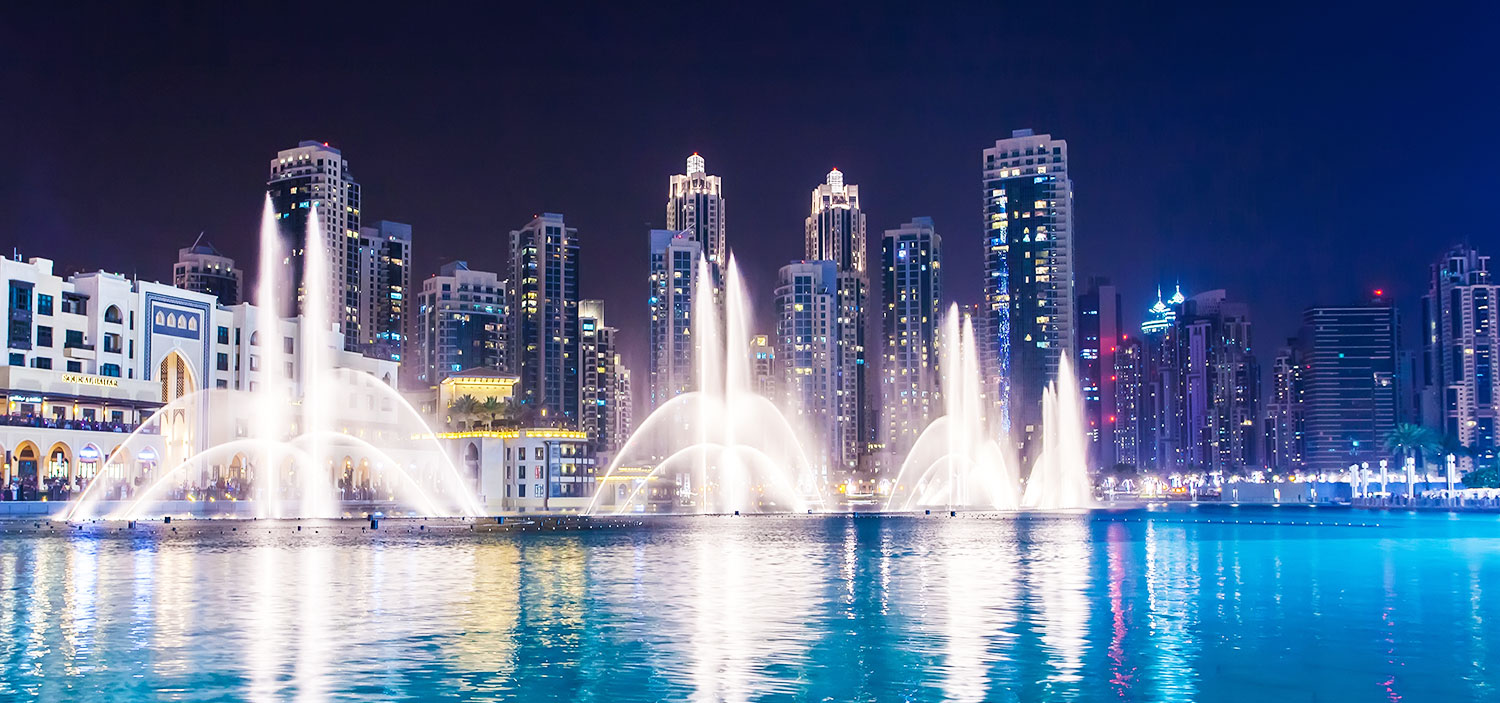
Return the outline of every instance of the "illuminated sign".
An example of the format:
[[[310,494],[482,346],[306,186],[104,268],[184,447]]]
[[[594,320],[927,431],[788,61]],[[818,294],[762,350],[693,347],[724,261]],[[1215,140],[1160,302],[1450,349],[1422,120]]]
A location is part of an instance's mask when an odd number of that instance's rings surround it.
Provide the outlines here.
[[[79,374],[73,373],[67,373],[62,376],[62,382],[86,385],[90,385],[104,387],[118,387],[120,379],[112,377]]]

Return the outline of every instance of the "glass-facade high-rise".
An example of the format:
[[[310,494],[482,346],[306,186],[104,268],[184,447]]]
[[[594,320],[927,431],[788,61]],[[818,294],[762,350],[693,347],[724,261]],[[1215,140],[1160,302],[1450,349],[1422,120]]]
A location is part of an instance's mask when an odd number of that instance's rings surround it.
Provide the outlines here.
[[[303,273],[308,216],[315,208],[320,216],[329,269],[329,320],[339,325],[345,337],[345,349],[356,350],[360,342],[359,288],[360,189],[340,151],[324,142],[303,141],[295,148],[281,151],[271,162],[267,190],[271,199],[284,249],[288,253],[286,270],[280,280],[286,282],[292,292],[281,314],[288,317],[300,314],[306,294]]]
[[[364,227],[360,229],[358,281],[359,350],[366,355],[405,363],[407,338],[410,334],[408,318],[411,292],[411,254],[412,240],[411,225],[381,219],[372,227]]]
[[[861,207],[858,185],[845,184],[843,174],[834,168],[823,183],[812,191],[811,212],[805,222],[805,253],[807,261],[831,261],[837,274],[834,281],[837,308],[831,321],[834,325],[833,352],[829,360],[833,382],[832,397],[835,428],[829,438],[828,452],[841,467],[852,470],[876,438],[871,398],[868,389],[865,337],[868,320],[868,300],[869,282],[866,267],[866,218]]]
[[[1300,415],[1304,467],[1313,472],[1334,472],[1346,469],[1352,463],[1376,461],[1387,454],[1382,444],[1396,424],[1398,396],[1398,373],[1399,321],[1396,308],[1387,301],[1377,300],[1365,305],[1321,306],[1305,309],[1300,343],[1302,356],[1297,381],[1300,386]]]
[[[1087,289],[1079,298],[1077,309],[1079,346],[1077,369],[1084,408],[1085,431],[1089,440],[1089,460],[1094,468],[1108,468],[1117,463],[1114,431],[1118,416],[1117,410],[1115,359],[1119,347],[1122,324],[1119,293],[1107,278],[1091,278]]]
[[[903,457],[929,422],[942,414],[938,364],[939,335],[942,311],[942,244],[931,218],[919,217],[895,229],[886,230],[882,242],[882,323],[885,339],[881,406],[885,425],[882,440],[886,451]]]
[[[1073,259],[1073,191],[1068,169],[1067,142],[1023,128],[983,151],[982,174],[984,213],[985,297],[989,335],[980,350],[999,373],[994,381],[1001,425],[1022,448],[1024,457],[1031,455],[1033,440],[1039,438],[1043,389],[1056,377],[1063,359],[1075,356],[1076,322]]]
[[[651,230],[649,236],[650,247],[649,260],[650,269],[648,299],[650,314],[648,335],[649,407],[653,409],[675,397],[695,389],[694,339],[691,335],[692,315],[703,246],[685,231]]]
[[[470,269],[464,260],[444,264],[437,275],[431,276],[422,282],[416,309],[415,350],[413,363],[403,362],[403,369],[414,367],[417,387],[434,388],[444,379],[457,372],[478,368],[504,372],[510,371],[507,355],[507,325],[505,284],[496,273]]]
[[[844,460],[843,452],[852,449],[844,434],[847,428],[839,419],[839,366],[835,363],[839,333],[839,272],[833,261],[799,261],[780,268],[775,296],[777,316],[776,363],[780,369],[787,412],[798,417],[802,425],[814,434],[814,439],[830,450],[809,458],[840,463]],[[828,466],[820,466],[826,479]]]
[[[576,228],[568,227],[560,213],[543,213],[510,234],[511,265],[508,286],[508,311],[511,316],[510,339],[512,371],[520,377],[518,394],[522,403],[533,406],[542,422],[549,425],[574,429],[578,427],[580,411],[579,365],[580,361],[578,311],[579,295],[578,236]]]
[[[1500,396],[1495,389],[1496,355],[1500,347],[1500,307],[1496,307],[1499,291],[1489,266],[1490,258],[1467,246],[1454,247],[1432,267],[1428,292],[1424,298],[1422,324],[1424,377],[1423,416],[1427,425],[1488,459],[1497,453],[1497,419],[1500,415]],[[1466,470],[1473,462],[1467,457],[1459,458]]]
[[[620,357],[617,351],[617,329],[606,325],[605,305],[603,300],[582,300],[579,305],[580,351],[582,355],[580,375],[581,410],[580,429],[588,435],[598,454],[611,456],[625,439],[620,433],[624,423],[618,415],[623,411],[621,401]]]

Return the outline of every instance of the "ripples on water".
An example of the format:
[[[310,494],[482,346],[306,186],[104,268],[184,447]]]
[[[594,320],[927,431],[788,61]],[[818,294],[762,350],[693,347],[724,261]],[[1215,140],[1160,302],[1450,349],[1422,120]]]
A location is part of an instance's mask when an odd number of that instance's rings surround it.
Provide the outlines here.
[[[1392,515],[1336,510],[1207,510],[1016,516],[657,518],[637,527],[561,533],[476,534],[456,525],[417,531],[393,521],[374,534],[357,524],[185,524],[174,534],[156,526],[131,534],[0,524],[0,700],[366,700],[1251,701],[1500,701],[1492,678],[1500,668],[1500,519],[1493,515]]]

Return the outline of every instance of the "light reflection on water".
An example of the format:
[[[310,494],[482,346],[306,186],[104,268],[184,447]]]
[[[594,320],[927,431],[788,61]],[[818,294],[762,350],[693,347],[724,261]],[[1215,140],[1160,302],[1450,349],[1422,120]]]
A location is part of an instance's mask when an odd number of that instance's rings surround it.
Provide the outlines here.
[[[1215,510],[943,517],[706,517],[653,519],[643,526],[563,533],[483,534],[433,523],[424,532],[395,520],[379,533],[361,531],[358,523],[194,524],[116,534],[97,528],[82,532],[0,522],[0,700],[621,700],[1185,701],[1496,700],[1497,651],[1487,641],[1500,617],[1500,602],[1483,587],[1500,579],[1500,520],[1492,515],[1447,516],[1289,510]],[[1379,526],[1321,525],[1317,522],[1364,522]]]

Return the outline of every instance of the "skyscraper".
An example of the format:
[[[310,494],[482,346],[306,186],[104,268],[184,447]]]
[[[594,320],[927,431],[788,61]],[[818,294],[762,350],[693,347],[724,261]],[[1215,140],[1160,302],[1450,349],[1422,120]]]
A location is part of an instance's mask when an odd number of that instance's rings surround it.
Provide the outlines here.
[[[1496,419],[1500,414],[1500,395],[1495,392],[1496,353],[1500,346],[1500,306],[1496,302],[1500,291],[1489,267],[1490,258],[1466,246],[1457,246],[1432,266],[1428,292],[1424,297],[1422,322],[1424,379],[1423,416],[1427,425],[1490,459],[1497,451]],[[1473,464],[1466,456],[1460,460],[1466,469]]]
[[[511,266],[508,287],[512,371],[520,377],[520,401],[533,406],[545,424],[577,429],[580,414],[579,375],[580,359],[578,313],[579,292],[578,237],[576,228],[567,227],[562,214],[546,213],[535,217],[521,228],[510,232]]]
[[[918,217],[896,229],[886,230],[882,241],[884,359],[881,407],[886,415],[882,441],[887,451],[903,457],[929,422],[942,414],[938,365],[942,307],[941,237],[937,234],[931,218]]]
[[[1159,287],[1157,301],[1149,308],[1146,320],[1141,324],[1144,360],[1141,404],[1142,424],[1147,431],[1141,434],[1140,467],[1161,468],[1178,466],[1182,442],[1177,433],[1183,424],[1183,406],[1175,360],[1176,340],[1180,333],[1176,328],[1176,321],[1186,300],[1179,287],[1170,299],[1164,299]]]
[[[684,231],[650,230],[650,272],[648,298],[650,313],[648,336],[649,390],[649,407],[654,409],[676,396],[695,389],[694,339],[691,335],[692,310],[703,246]]]
[[[411,334],[408,316],[411,291],[411,225],[381,219],[372,227],[360,228],[358,282],[359,350],[366,355],[405,363],[407,337]]]
[[[359,281],[360,189],[339,149],[330,147],[326,142],[302,141],[296,148],[283,150],[271,161],[267,191],[271,198],[287,259],[287,270],[279,280],[286,281],[293,292],[282,314],[288,316],[299,314],[305,302],[303,272],[308,216],[316,206],[327,251],[329,286],[329,319],[343,330],[346,350],[356,350],[359,343]]]
[[[621,410],[620,399],[619,356],[616,345],[617,329],[606,325],[604,300],[584,300],[579,302],[580,374],[580,430],[588,435],[598,453],[612,454],[624,439],[620,434],[621,423],[618,414]]]
[[[983,151],[983,185],[985,233],[985,294],[992,337],[984,341],[982,351],[999,371],[1000,423],[1022,447],[1025,456],[1041,428],[1041,401],[1044,388],[1056,378],[1062,359],[1074,357],[1076,329],[1073,259],[1073,192],[1068,170],[1067,142],[1023,128]]]
[[[865,337],[868,315],[867,306],[869,283],[866,268],[866,218],[861,210],[858,185],[845,185],[842,172],[834,168],[823,183],[812,191],[811,212],[805,223],[805,251],[807,260],[832,262],[837,275],[835,280],[836,310],[831,321],[834,325],[833,353],[829,360],[833,377],[832,393],[836,443],[840,446],[829,446],[844,468],[853,468],[868,446],[875,441],[872,403],[868,394]]]
[[[1397,358],[1399,322],[1396,307],[1379,298],[1365,305],[1326,306],[1310,307],[1304,313],[1300,344],[1305,361],[1297,382],[1301,385],[1300,409],[1305,467],[1314,472],[1336,472],[1360,461],[1374,462],[1386,454],[1382,444],[1396,424],[1398,400]]]
[[[620,355],[616,354],[614,360],[615,375],[614,404],[614,411],[609,419],[613,423],[609,433],[614,440],[612,451],[618,451],[629,438],[634,429],[633,417],[634,404],[632,372],[624,363]]]
[[[775,296],[778,315],[776,358],[780,367],[787,412],[799,417],[802,423],[827,450],[810,458],[842,465],[850,455],[857,454],[857,438],[846,425],[839,422],[839,366],[835,363],[839,330],[838,286],[840,274],[833,261],[800,261],[780,268]],[[821,468],[827,478],[827,465]]]
[[[415,330],[415,357],[412,363],[403,362],[403,368],[414,368],[418,387],[432,388],[453,373],[473,368],[483,368],[510,373],[506,352],[506,310],[505,285],[496,273],[468,269],[466,261],[455,261],[442,266],[438,274],[424,280],[419,294]]]
[[[1084,406],[1085,426],[1090,445],[1089,458],[1095,468],[1106,468],[1117,464],[1114,427],[1117,417],[1115,357],[1120,343],[1120,334],[1123,327],[1118,290],[1105,278],[1090,278],[1087,291],[1080,296],[1078,304],[1078,323],[1079,351],[1077,367]]]
[[[1268,398],[1265,428],[1265,464],[1274,471],[1286,473],[1303,470],[1305,452],[1303,410],[1305,364],[1303,339],[1293,338],[1275,355],[1271,370],[1271,386]]]
[[[1173,453],[1165,467],[1220,472],[1251,467],[1259,460],[1259,367],[1252,353],[1248,307],[1228,300],[1224,290],[1213,290],[1187,298],[1177,316],[1166,347],[1165,362],[1160,372],[1167,377],[1162,390],[1178,396],[1167,400],[1167,407],[1176,409],[1165,420],[1173,442],[1167,442]]]
[[[706,174],[704,158],[695,153],[687,159],[686,174],[669,176],[669,195],[667,205],[667,229],[680,233],[699,243],[715,274],[717,287],[724,283],[718,273],[727,263],[727,249],[725,219],[725,205],[720,177]]]
[[[243,294],[243,271],[236,266],[234,259],[222,254],[201,237],[193,246],[179,249],[179,257],[173,271],[173,285],[178,288],[217,296],[220,305],[231,306],[241,302]]]
[[[1122,333],[1113,362],[1113,372],[1115,376],[1115,419],[1113,426],[1114,462],[1139,468],[1149,465],[1151,443],[1147,439],[1150,429],[1146,424],[1148,401],[1146,378],[1146,347],[1141,338]]]

